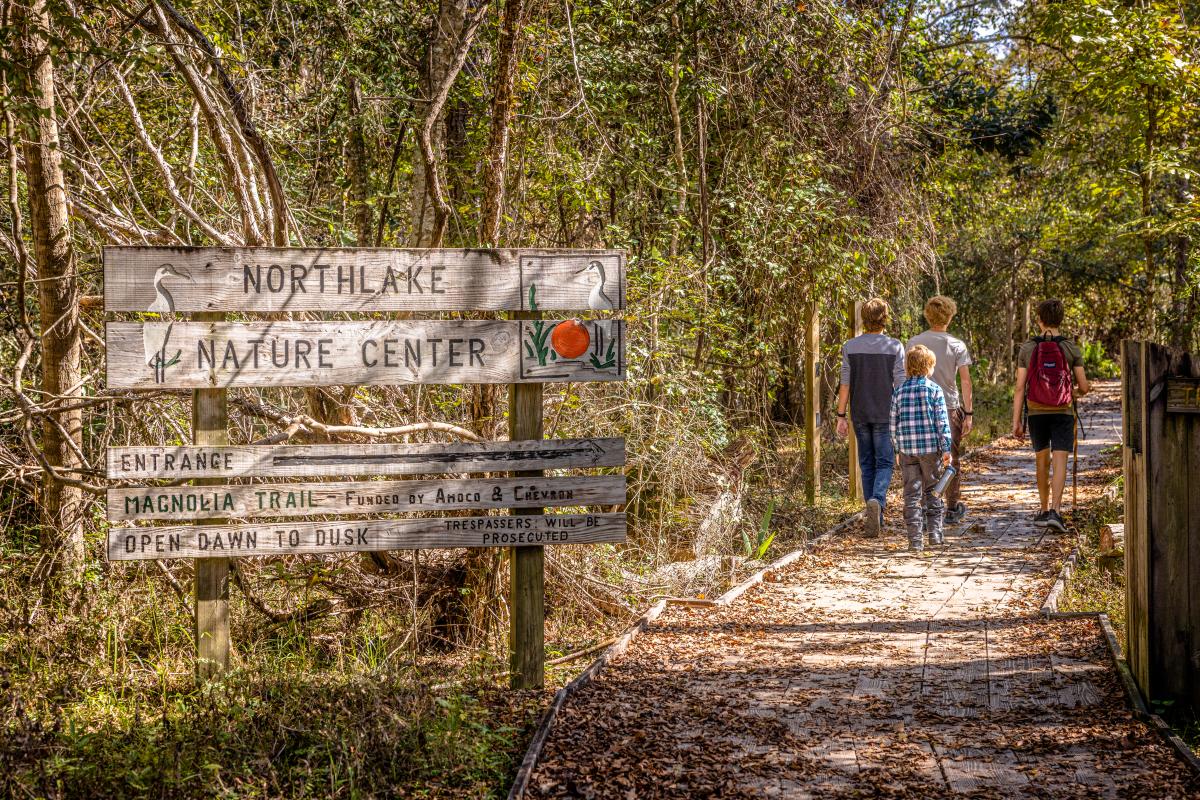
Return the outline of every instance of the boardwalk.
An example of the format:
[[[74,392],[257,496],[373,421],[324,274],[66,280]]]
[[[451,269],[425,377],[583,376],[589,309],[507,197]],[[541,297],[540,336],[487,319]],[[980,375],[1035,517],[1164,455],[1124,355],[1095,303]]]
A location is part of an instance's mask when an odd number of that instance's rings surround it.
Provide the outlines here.
[[[947,548],[923,559],[907,556],[899,529],[877,542],[854,537],[833,541],[729,606],[711,610],[672,607],[603,675],[570,700],[553,731],[528,793],[534,797],[638,798],[747,797],[1200,797],[1186,787],[1187,774],[1161,740],[1130,715],[1095,620],[1043,621],[1034,616],[1053,578],[1065,542],[1028,524],[1029,511],[1037,501],[1026,450],[995,450],[970,467],[965,500],[973,511],[963,527],[949,531]],[[1110,387],[1089,405],[1091,436],[1081,450],[1083,471],[1097,465],[1099,451],[1116,443],[1119,432],[1115,393]]]

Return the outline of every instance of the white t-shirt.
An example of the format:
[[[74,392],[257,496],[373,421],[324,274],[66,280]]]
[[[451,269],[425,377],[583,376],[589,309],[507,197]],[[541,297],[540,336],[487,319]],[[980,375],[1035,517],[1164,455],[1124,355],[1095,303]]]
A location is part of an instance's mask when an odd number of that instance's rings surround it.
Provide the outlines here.
[[[948,333],[927,330],[909,339],[905,348],[906,352],[916,345],[923,345],[932,351],[936,359],[936,363],[932,378],[943,390],[948,411],[962,406],[957,384],[957,375],[960,367],[972,365],[972,361],[965,343]]]

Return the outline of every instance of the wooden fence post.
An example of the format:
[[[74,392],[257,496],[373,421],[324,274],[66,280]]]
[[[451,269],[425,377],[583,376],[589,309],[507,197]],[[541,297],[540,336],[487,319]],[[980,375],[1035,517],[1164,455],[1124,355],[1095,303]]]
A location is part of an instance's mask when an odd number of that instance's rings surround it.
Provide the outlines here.
[[[815,301],[808,309],[804,355],[804,379],[806,458],[806,499],[809,505],[814,505],[820,492],[821,465],[820,460],[819,390],[817,378],[817,364],[819,360],[820,332],[819,307]]]
[[[544,682],[544,549],[540,546],[510,547],[510,606],[509,653],[510,685],[516,689],[541,687]],[[532,439],[541,440],[543,436],[543,386],[540,382],[510,385],[509,422],[510,440]],[[513,515],[533,515],[545,513],[543,508],[521,508],[511,510]],[[541,312],[516,312],[517,319],[540,320]],[[543,476],[542,470],[515,472],[518,477]]]
[[[1149,615],[1149,560],[1145,508],[1145,452],[1144,448],[1145,404],[1144,343],[1133,340],[1123,340],[1121,350],[1122,370],[1123,465],[1124,475],[1126,540],[1125,555],[1127,627],[1126,661],[1144,694],[1149,691],[1149,664],[1148,641]]]
[[[1139,687],[1148,700],[1182,701],[1200,709],[1200,664],[1195,657],[1200,636],[1200,559],[1196,558],[1200,536],[1200,497],[1193,488],[1200,477],[1200,360],[1188,353],[1141,341],[1126,340],[1122,346],[1124,470],[1125,486],[1125,538],[1128,663]]]
[[[230,656],[228,575],[230,558],[202,558],[195,560],[194,597],[195,625],[194,632],[196,655],[195,671],[197,681],[201,683],[228,670]],[[197,445],[224,446],[229,444],[228,427],[227,391],[219,389],[195,389],[193,393],[192,423],[193,427],[193,443]],[[225,315],[218,313],[198,313],[193,316],[198,321],[221,321]],[[196,479],[197,484],[221,483],[221,479]],[[204,520],[197,524],[220,524],[222,520]]]
[[[858,504],[863,501],[861,479],[861,470],[858,457],[858,447],[848,406],[847,408],[848,436],[848,485],[847,496],[850,504]],[[851,301],[848,311],[850,339],[862,334],[861,315],[861,301]]]

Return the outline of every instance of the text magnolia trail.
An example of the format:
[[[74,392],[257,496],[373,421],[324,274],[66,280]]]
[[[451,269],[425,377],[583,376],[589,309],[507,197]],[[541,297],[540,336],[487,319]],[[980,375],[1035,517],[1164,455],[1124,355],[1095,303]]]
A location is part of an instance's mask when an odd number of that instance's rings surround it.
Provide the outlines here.
[[[562,478],[473,479],[432,481],[378,481],[349,483],[263,484],[243,486],[147,487],[110,489],[107,494],[107,512],[109,521],[168,520],[308,516],[327,514],[357,514],[541,506],[549,507],[624,504],[627,495],[624,475]]]

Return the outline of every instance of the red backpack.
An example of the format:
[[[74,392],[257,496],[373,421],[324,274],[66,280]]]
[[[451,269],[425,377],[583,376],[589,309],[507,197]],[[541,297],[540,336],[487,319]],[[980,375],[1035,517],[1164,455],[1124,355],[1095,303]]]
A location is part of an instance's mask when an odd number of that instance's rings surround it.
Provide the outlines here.
[[[1029,364],[1026,399],[1043,406],[1052,407],[1064,407],[1072,404],[1072,376],[1065,352],[1060,344],[1065,337],[1048,337],[1035,340],[1036,344]]]

